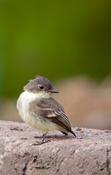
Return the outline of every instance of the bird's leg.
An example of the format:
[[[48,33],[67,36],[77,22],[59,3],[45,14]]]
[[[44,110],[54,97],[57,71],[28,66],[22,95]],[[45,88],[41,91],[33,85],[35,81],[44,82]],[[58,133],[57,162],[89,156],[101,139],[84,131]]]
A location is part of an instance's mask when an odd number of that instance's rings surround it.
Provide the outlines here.
[[[33,145],[41,145],[50,141],[51,140],[45,140],[47,133],[44,133],[42,136],[42,140],[39,142],[34,143]]]
[[[47,133],[44,133],[42,136],[42,141],[44,144],[45,140]]]

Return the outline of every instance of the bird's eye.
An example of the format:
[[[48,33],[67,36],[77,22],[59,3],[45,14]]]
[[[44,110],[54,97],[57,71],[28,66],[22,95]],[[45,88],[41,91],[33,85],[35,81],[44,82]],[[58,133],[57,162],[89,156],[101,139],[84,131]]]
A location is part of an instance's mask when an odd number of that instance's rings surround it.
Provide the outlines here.
[[[44,86],[40,85],[39,86],[40,89],[44,89]]]

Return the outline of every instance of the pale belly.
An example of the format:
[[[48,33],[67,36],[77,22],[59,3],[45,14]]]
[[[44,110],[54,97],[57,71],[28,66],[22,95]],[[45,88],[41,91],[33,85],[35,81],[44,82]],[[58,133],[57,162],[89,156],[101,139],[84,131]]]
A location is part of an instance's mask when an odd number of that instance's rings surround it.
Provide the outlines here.
[[[46,132],[45,133],[52,130],[59,130],[63,131],[63,129],[54,123],[50,122],[49,120],[45,119],[41,116],[36,116],[36,117],[32,115],[28,116],[29,117],[26,116],[21,118],[26,122],[26,123],[32,126],[32,127],[42,131],[42,132]]]
[[[23,121],[32,126],[32,127],[37,129],[40,130],[45,133],[52,130],[59,130],[65,132],[65,129],[54,123],[49,120],[44,118],[45,117],[35,115],[35,113],[30,113],[29,108],[30,103],[31,101],[36,99],[38,97],[34,95],[36,94],[32,95],[34,94],[28,94],[27,92],[23,92],[20,96],[17,102],[17,108],[21,117]]]

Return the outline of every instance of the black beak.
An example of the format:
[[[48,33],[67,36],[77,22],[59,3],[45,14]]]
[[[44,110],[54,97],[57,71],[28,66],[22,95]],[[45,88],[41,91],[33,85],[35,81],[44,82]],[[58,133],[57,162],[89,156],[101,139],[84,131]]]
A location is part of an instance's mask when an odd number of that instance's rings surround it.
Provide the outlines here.
[[[54,89],[51,89],[47,91],[50,91],[48,92],[55,93],[60,93],[58,91]]]

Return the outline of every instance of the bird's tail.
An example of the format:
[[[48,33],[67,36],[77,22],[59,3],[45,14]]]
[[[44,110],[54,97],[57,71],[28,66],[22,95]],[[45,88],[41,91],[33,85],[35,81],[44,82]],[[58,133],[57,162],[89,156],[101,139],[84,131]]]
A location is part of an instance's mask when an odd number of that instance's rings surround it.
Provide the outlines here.
[[[71,130],[70,129],[70,134],[71,132],[74,136],[75,138],[76,136],[76,134]]]

